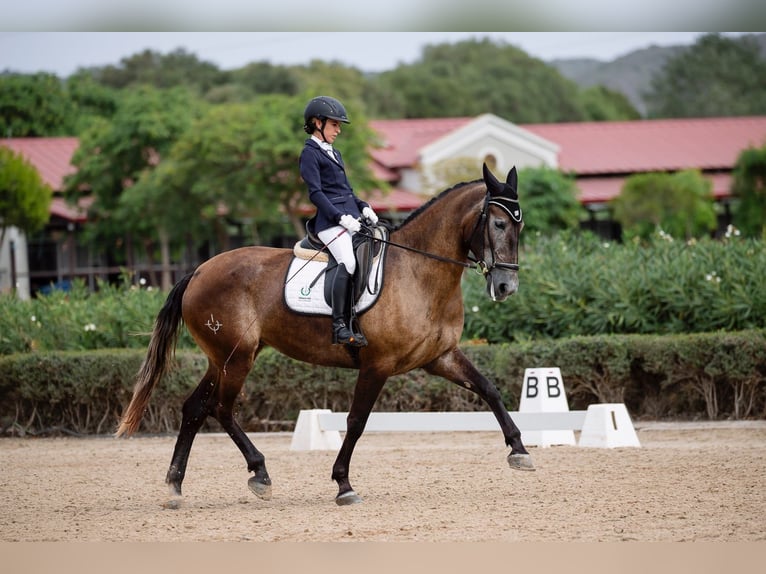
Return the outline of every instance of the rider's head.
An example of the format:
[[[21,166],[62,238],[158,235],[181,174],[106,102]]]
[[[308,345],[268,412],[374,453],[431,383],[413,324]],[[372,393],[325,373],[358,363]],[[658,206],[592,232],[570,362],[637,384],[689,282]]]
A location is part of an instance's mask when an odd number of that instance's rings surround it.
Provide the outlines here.
[[[350,123],[347,113],[342,103],[337,99],[327,96],[318,96],[309,101],[304,111],[304,131],[309,134],[313,134],[317,129],[325,140],[324,129],[328,119],[335,120],[342,123]]]

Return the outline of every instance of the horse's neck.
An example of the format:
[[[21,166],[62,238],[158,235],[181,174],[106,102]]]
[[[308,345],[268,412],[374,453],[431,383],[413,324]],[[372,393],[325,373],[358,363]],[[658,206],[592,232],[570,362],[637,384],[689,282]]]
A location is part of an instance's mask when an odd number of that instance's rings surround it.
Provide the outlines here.
[[[420,250],[459,260],[464,260],[468,252],[467,240],[471,230],[469,229],[478,218],[483,194],[477,189],[473,188],[466,190],[454,190],[436,201],[421,213],[392,234],[391,240]]]

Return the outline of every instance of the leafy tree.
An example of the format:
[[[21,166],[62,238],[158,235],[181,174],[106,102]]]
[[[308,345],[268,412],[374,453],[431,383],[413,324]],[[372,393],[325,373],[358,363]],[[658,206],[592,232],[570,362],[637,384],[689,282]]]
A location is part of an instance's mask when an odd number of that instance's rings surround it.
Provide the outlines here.
[[[580,94],[580,98],[588,120],[595,121],[608,121],[631,120],[640,119],[641,115],[623,93],[614,91],[601,85],[597,85],[583,90]]]
[[[62,83],[55,75],[44,73],[30,75],[16,74],[0,75],[0,137],[22,137],[71,135],[73,130],[74,109],[64,90]]]
[[[612,200],[615,220],[621,224],[625,236],[647,239],[659,228],[672,237],[686,239],[708,235],[717,225],[712,192],[712,184],[697,170],[685,170],[671,174],[655,172],[630,176],[626,181],[619,196]]]
[[[585,216],[585,211],[577,197],[577,189],[574,178],[555,169],[547,167],[529,167],[520,169],[518,175],[519,187],[518,191],[520,204],[522,208],[525,227],[525,234],[536,232],[546,235],[556,231],[577,228],[580,222]]]
[[[7,147],[0,145],[0,245],[3,244],[7,227],[16,227],[28,234],[33,233],[43,228],[49,219],[49,210],[52,197],[52,189],[43,182],[37,170],[24,158]]]
[[[761,55],[758,44],[751,38],[729,38],[716,34],[708,34],[703,36],[692,46],[667,62],[662,71],[653,78],[650,90],[646,95],[649,117],[708,117],[758,115],[766,113],[766,59]]]
[[[91,239],[105,245],[122,245],[125,237],[129,240],[134,235],[142,237],[147,256],[152,261],[154,233],[150,233],[151,220],[147,217],[126,217],[120,211],[120,199],[123,193],[156,167],[172,145],[190,125],[198,107],[196,100],[184,89],[160,90],[146,86],[127,91],[120,100],[118,110],[110,121],[99,119],[81,137],[79,147],[71,161],[78,170],[64,181],[69,198],[77,198],[85,189],[95,197],[90,209],[88,230]],[[167,245],[162,245],[162,253],[167,254]]]
[[[79,72],[91,75],[98,82],[106,86],[118,89],[123,89],[147,84],[161,89],[183,86],[202,96],[212,88],[228,82],[228,73],[222,71],[214,64],[202,61],[195,55],[180,48],[167,54],[146,50],[122,59],[118,65],[80,69]]]
[[[733,194],[738,200],[735,205],[734,224],[747,236],[766,238],[766,144],[759,148],[748,148],[740,154],[735,165],[734,172]]]
[[[290,221],[296,234],[303,235],[302,216],[305,208],[310,206],[298,169],[297,161],[306,137],[302,130],[303,112],[307,97],[264,96],[248,104],[227,104],[213,107],[202,117],[179,140],[166,160],[151,180],[143,181],[130,192],[157,193],[166,192],[176,194],[177,200],[197,214],[190,217],[182,216],[179,225],[188,226],[197,220],[212,222],[223,247],[226,241],[225,224],[232,220],[249,223],[253,243],[263,242],[258,226],[280,224],[285,216]],[[369,171],[368,143],[373,136],[364,118],[351,101],[346,104],[353,124],[344,126],[342,140],[338,141],[352,184],[360,191],[381,187]],[[167,204],[159,200],[159,206]]]
[[[231,72],[231,81],[235,84],[242,86],[252,95],[276,94],[295,95],[299,93],[301,88],[301,79],[296,68],[287,66],[273,65],[268,62],[254,62]]]
[[[430,45],[425,48],[419,61],[381,74],[377,79],[389,94],[399,94],[404,105],[403,117],[450,117],[473,116],[483,113],[492,113],[518,123],[584,120],[585,114],[579,102],[577,85],[540,60],[531,57],[518,48],[488,39],[446,44]]]
[[[119,92],[98,83],[88,74],[79,73],[71,76],[65,81],[66,93],[72,106],[75,119],[73,123],[75,134],[81,134],[89,127],[95,118],[109,119],[115,114],[118,106]]]

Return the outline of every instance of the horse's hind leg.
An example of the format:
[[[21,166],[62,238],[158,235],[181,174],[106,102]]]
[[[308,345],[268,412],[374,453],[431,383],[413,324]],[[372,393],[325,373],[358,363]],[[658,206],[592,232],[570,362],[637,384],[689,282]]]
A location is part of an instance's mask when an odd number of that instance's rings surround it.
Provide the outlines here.
[[[184,403],[182,409],[182,420],[170,465],[166,477],[166,482],[169,486],[171,499],[164,506],[171,508],[179,508],[182,494],[182,487],[191,448],[195,437],[210,412],[210,404],[214,399],[218,376],[218,369],[209,363],[208,369],[195,390]]]
[[[459,349],[455,348],[423,367],[429,373],[443,377],[457,384],[474,392],[486,402],[496,417],[504,435],[506,444],[512,448],[508,456],[508,463],[511,468],[519,470],[535,470],[530,456],[522,443],[520,431],[509,415],[507,410],[495,385],[480,373],[463,353]]]

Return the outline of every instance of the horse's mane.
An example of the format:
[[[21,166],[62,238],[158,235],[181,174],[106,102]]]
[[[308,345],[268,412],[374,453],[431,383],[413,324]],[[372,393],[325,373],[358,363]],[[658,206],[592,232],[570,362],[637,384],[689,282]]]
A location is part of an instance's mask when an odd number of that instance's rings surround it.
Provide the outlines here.
[[[393,228],[393,232],[400,229],[416,218],[433,204],[452,192],[460,188],[463,188],[475,184],[483,182],[482,178],[468,182],[461,182],[443,191],[438,195],[433,197],[427,202],[419,207],[414,211],[401,223],[397,226]]]

